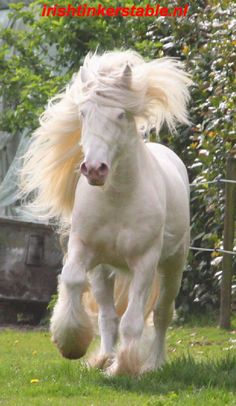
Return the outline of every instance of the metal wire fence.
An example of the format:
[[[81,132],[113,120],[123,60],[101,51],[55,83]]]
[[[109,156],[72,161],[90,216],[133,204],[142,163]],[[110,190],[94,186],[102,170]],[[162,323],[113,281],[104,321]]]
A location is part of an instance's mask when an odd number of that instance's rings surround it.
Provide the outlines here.
[[[226,179],[219,177],[217,179],[210,181],[206,181],[194,182],[190,184],[190,188],[192,189],[202,185],[213,185],[211,184],[221,185],[221,183],[225,183],[236,184],[236,181],[234,180]],[[218,248],[206,248],[190,246],[190,249],[194,251],[210,252],[223,253],[224,253],[235,256],[236,255],[236,251],[230,251]],[[201,191],[204,192],[204,190]]]

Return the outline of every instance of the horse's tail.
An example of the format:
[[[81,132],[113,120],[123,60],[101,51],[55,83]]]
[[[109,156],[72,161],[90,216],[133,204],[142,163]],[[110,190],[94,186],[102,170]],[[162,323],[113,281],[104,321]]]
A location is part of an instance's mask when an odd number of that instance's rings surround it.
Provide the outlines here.
[[[40,126],[34,133],[31,140],[29,148],[23,158],[23,167],[21,173],[21,197],[27,200],[27,206],[34,212],[36,216],[43,219],[56,218],[62,223],[66,222],[70,219],[74,200],[75,191],[79,176],[78,170],[78,166],[82,159],[82,152],[79,145],[81,133],[78,109],[78,105],[76,104],[74,94],[77,90],[77,84],[78,78],[76,78],[73,83],[68,86],[64,92],[57,95],[50,101],[40,120]]]

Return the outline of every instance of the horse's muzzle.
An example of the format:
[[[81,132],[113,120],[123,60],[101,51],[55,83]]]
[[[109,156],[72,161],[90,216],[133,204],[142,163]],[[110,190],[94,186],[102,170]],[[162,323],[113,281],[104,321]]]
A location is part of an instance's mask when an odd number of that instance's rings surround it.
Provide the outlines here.
[[[91,164],[89,162],[85,161],[81,164],[80,168],[81,172],[87,179],[89,184],[95,186],[103,186],[106,180],[109,170],[108,165],[105,163]]]

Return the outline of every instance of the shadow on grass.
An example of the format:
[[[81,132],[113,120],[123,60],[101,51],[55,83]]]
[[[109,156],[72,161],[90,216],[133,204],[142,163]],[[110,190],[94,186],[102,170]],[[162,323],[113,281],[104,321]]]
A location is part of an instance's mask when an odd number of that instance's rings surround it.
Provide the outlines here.
[[[123,376],[112,378],[100,377],[98,384],[118,390],[125,390],[139,393],[160,394],[164,394],[172,391],[176,392],[191,388],[218,388],[236,392],[236,355],[230,355],[220,360],[212,361],[197,362],[191,357],[184,357],[178,358],[170,363],[166,364],[162,370],[148,373],[139,378]]]

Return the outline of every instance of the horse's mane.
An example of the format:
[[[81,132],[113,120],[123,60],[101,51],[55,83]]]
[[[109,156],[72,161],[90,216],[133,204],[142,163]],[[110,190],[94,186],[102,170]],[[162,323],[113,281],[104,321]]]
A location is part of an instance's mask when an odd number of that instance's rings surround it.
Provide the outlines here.
[[[57,95],[49,103],[40,120],[40,127],[34,132],[30,146],[24,157],[24,163],[22,171],[22,187],[23,195],[31,197],[31,209],[36,210],[44,218],[58,218],[61,222],[70,220],[79,173],[78,168],[83,156],[80,144],[81,128],[79,116],[80,104],[87,100],[95,101],[101,105],[120,106],[132,114],[137,121],[141,118],[147,125],[155,125],[157,132],[165,121],[171,130],[175,129],[177,122],[189,124],[186,105],[189,98],[188,87],[191,83],[189,75],[183,71],[183,64],[175,59],[169,58],[164,58],[147,62],[136,52],[128,50],[122,51],[107,52],[101,55],[89,53],[86,57],[82,68],[74,77],[64,92]]]

